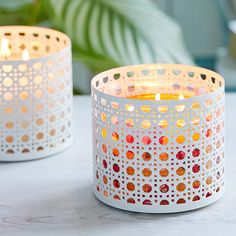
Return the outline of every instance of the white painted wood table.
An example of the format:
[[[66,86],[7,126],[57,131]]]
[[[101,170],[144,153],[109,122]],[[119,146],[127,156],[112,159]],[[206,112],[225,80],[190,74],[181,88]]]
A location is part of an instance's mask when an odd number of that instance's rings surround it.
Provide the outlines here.
[[[75,113],[75,142],[68,150],[55,156],[41,160],[17,163],[0,163],[0,235],[14,235],[18,236],[37,235],[45,236],[52,235],[61,235],[65,236],[76,235],[123,235],[143,235],[168,235],[172,236],[181,235],[198,235],[202,236],[219,235],[236,235],[236,120],[236,94],[227,94],[226,99],[226,178],[227,182],[225,196],[214,204],[199,210],[175,214],[144,214],[128,212],[109,207],[96,200],[92,192],[92,138],[90,97],[86,96],[75,97],[74,101]]]

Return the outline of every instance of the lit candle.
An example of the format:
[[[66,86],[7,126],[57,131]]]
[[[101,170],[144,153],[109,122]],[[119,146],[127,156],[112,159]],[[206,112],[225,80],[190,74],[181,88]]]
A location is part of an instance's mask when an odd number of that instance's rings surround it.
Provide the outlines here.
[[[159,101],[160,99],[160,94],[158,92],[155,96],[155,100]]]
[[[23,26],[5,26],[0,28],[0,59],[1,81],[0,80],[2,108],[0,111],[1,122],[0,127],[1,131],[0,142],[2,145],[0,152],[0,161],[21,161],[42,158],[60,152],[70,145],[72,140],[72,128],[71,130],[72,109],[71,46],[70,39],[62,33],[46,28]]]
[[[150,100],[157,100],[155,101],[164,100],[182,100],[186,98],[188,98],[191,96],[187,95],[183,95],[182,93],[180,94],[171,94],[161,93],[158,93],[154,94],[143,94],[131,96],[126,97],[132,99]]]
[[[26,61],[30,59],[29,53],[27,49],[24,49],[22,53],[22,60]]]
[[[223,192],[224,138],[224,79],[219,75],[206,69],[180,65],[136,65],[109,70],[98,75],[92,80],[93,133],[94,177],[94,192],[98,199],[112,206],[127,210],[139,212],[162,213],[184,211],[198,208],[211,203],[220,197]],[[217,157],[217,164],[212,168],[212,155]]]
[[[9,47],[9,43],[7,39],[6,38],[2,38],[1,43],[1,49],[0,54],[1,52],[1,57],[2,57],[6,60],[7,60],[11,53],[11,51]]]
[[[180,94],[178,98],[179,100],[183,100],[184,98],[183,94]]]
[[[189,98],[190,96],[185,96],[181,93],[179,94],[169,94],[161,93],[157,93],[155,94],[143,94],[132,96],[128,96],[127,98],[133,99],[150,100],[154,100],[158,101],[163,100],[182,100],[186,98]],[[159,106],[158,108],[159,112],[164,113],[168,111],[168,107],[166,106]],[[178,111],[182,111],[185,109],[185,105],[181,104],[180,105],[176,105],[176,110]],[[131,107],[128,107],[130,108],[126,110],[129,110],[130,112]],[[164,124],[163,124],[164,126],[166,125]],[[145,108],[144,111],[145,113]],[[162,124],[161,125],[162,127]]]

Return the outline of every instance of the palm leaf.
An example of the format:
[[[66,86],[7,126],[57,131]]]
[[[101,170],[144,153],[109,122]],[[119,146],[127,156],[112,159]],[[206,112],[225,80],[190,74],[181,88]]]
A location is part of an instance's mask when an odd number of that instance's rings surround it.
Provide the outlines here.
[[[91,67],[95,71],[100,71],[112,67],[130,64],[151,63],[157,62],[192,64],[192,61],[183,43],[180,27],[171,19],[159,10],[158,6],[150,0],[70,0],[50,0],[51,9],[54,15],[53,19],[56,26],[71,37],[75,51],[74,55],[80,60]]]

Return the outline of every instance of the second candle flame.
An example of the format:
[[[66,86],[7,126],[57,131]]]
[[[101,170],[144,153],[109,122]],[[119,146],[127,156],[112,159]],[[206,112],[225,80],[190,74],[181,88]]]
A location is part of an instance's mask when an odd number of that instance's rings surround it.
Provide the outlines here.
[[[184,95],[182,94],[180,94],[178,99],[181,100],[185,99],[184,98]]]
[[[29,58],[29,53],[27,49],[24,49],[22,53],[22,60],[26,60],[24,61],[29,60],[30,56]]]
[[[155,96],[155,100],[158,101],[162,100],[161,99],[161,96],[158,92]],[[183,100],[185,98],[183,94],[179,94],[178,99],[179,100]]]
[[[158,101],[160,100],[160,94],[158,92],[155,96],[155,100]]]
[[[1,43],[1,50],[0,48],[1,52],[1,56],[5,58],[6,59],[10,56],[11,52],[9,47],[9,43],[7,39],[6,38],[2,38]]]

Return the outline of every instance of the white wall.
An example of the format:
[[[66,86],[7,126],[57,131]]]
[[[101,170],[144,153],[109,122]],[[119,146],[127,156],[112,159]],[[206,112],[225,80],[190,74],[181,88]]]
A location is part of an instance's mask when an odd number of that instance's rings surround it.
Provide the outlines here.
[[[217,3],[218,0],[155,0],[160,6],[164,11],[173,17],[181,24],[184,35],[185,40],[187,47],[191,53],[195,56],[200,57],[209,57],[214,56],[215,52],[218,47],[223,45],[224,41],[224,30],[222,22],[222,16],[220,13],[219,7]]]

